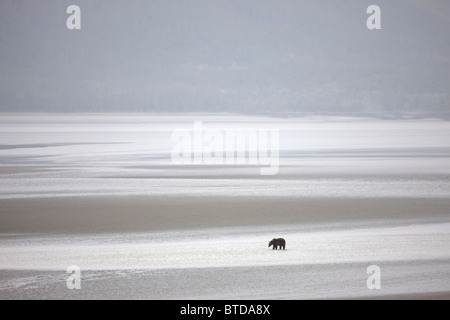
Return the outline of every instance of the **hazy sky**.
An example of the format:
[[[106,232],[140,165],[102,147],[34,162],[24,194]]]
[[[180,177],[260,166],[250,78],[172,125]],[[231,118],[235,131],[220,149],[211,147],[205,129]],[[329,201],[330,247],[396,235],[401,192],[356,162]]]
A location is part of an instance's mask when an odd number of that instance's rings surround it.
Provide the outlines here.
[[[86,111],[115,112],[119,111],[184,112],[203,111],[253,113],[331,112],[372,112],[376,113],[409,112],[447,113],[450,107],[450,2],[446,0],[421,1],[415,0],[310,0],[306,1],[294,0],[152,0],[126,1],[122,0],[64,1],[1,0],[0,8],[0,111],[52,111],[75,112]],[[66,25],[68,5],[77,4],[81,10],[81,30],[69,30]],[[365,24],[370,15],[365,11],[372,3],[381,7],[381,30],[369,30]]]

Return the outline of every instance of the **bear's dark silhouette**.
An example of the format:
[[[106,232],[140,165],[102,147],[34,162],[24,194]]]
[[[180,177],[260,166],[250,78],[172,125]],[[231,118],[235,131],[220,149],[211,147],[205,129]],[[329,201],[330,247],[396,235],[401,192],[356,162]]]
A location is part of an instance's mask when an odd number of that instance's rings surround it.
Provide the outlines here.
[[[273,238],[269,243],[268,247],[273,246],[273,250],[278,250],[278,248],[285,250],[286,243],[285,239],[281,238]]]

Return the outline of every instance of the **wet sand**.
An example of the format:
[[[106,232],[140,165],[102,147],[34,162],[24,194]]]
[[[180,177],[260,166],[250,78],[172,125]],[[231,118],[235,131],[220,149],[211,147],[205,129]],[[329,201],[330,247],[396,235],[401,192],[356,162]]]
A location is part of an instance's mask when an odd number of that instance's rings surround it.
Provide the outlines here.
[[[334,222],[344,223],[348,221],[367,222],[373,225],[379,222],[385,223],[390,220],[392,224],[400,221],[425,219],[431,221],[450,220],[450,199],[365,199],[307,198],[207,197],[132,197],[123,196],[119,197],[73,197],[25,199],[10,199],[0,200],[0,234],[38,233],[43,234],[76,234],[146,232],[185,229],[191,230],[207,228],[311,224]]]
[[[273,299],[446,299],[450,297],[450,262],[445,257],[448,252],[445,238],[424,236],[425,245],[442,246],[443,258],[432,258],[413,252],[422,240],[393,234],[384,235],[370,234],[373,229],[399,226],[449,222],[450,199],[366,199],[306,198],[190,197],[124,197],[73,197],[1,200],[0,229],[2,249],[23,251],[17,261],[25,260],[24,268],[28,266],[36,250],[41,253],[36,261],[48,258],[56,262],[70,260],[69,248],[81,263],[99,252],[100,269],[82,268],[82,290],[68,290],[66,286],[67,273],[59,264],[54,271],[38,265],[35,270],[19,268],[15,270],[5,268],[0,271],[0,299]],[[282,260],[271,262],[280,265],[264,265],[273,252],[266,247],[265,240],[287,230],[300,238],[304,232],[313,236],[303,244],[288,237],[288,250],[277,254],[300,255],[299,261]],[[256,252],[264,258],[261,265],[248,266],[210,267],[202,257],[211,255],[213,261],[222,261],[219,255],[232,254],[246,256]],[[113,261],[115,253],[129,256],[120,258],[126,267],[129,260],[140,260],[140,252],[147,253],[146,259],[162,259],[160,264],[156,261],[150,269],[121,268],[108,270],[108,261]],[[399,245],[391,243],[397,250],[401,246],[422,258],[414,260],[388,260],[389,247],[378,252],[377,242],[380,237],[382,242],[401,241]],[[380,265],[383,271],[383,290],[371,291],[366,288],[366,267],[372,264]],[[341,262],[353,256],[345,250],[364,253],[364,246],[374,251],[373,260],[371,254],[357,257],[367,262]],[[183,261],[191,260],[192,267],[168,267],[175,255]],[[352,226],[361,234],[353,245],[352,238],[345,239],[345,229]],[[326,259],[321,263],[299,262],[302,254]],[[234,236],[244,240],[248,249],[233,250]],[[345,257],[333,264],[333,253],[321,251],[334,247]],[[142,238],[134,239],[143,249],[136,250],[136,244],[130,243],[128,236],[142,234]],[[181,250],[191,250],[198,258],[189,258],[189,252],[177,254],[176,246]],[[154,241],[163,246],[155,252],[151,251]],[[8,254],[3,254],[0,258],[8,266]],[[119,239],[109,247],[111,239],[119,235]],[[79,248],[77,241],[87,239]],[[211,241],[217,241],[217,247],[213,244],[205,247]],[[164,258],[166,248],[168,257]]]
[[[226,268],[191,268],[187,269],[82,271],[82,284],[80,290],[69,290],[66,286],[67,274],[63,271],[56,271],[4,270],[0,271],[0,299],[99,299],[133,299],[182,300],[213,299],[225,300],[290,299],[335,299],[442,300],[450,299],[450,290],[437,292],[419,292],[424,289],[422,281],[425,271],[430,286],[435,286],[443,278],[450,279],[450,260],[431,260],[429,261],[415,261],[385,262],[381,264],[383,272],[380,290],[369,290],[366,286],[367,276],[366,272],[367,264],[359,263],[250,267]]]

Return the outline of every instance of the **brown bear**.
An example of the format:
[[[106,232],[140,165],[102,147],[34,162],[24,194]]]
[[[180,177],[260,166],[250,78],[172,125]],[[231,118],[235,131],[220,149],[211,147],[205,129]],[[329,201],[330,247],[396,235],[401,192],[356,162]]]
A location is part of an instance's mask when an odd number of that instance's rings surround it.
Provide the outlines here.
[[[268,247],[273,246],[273,250],[278,250],[278,248],[285,250],[286,243],[285,239],[281,238],[273,238],[269,243]]]

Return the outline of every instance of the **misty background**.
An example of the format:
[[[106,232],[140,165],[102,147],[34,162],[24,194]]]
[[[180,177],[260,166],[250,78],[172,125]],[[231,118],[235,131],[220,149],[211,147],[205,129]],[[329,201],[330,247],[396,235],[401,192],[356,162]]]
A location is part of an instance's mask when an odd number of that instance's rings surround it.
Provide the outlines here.
[[[446,0],[421,1],[417,0],[316,0],[312,1],[286,0],[160,0],[144,1],[102,0],[88,1],[80,0],[62,1],[0,0],[0,111],[7,112],[227,112],[249,114],[293,115],[302,113],[371,114],[379,116],[431,114],[448,117],[450,110],[450,2]],[[367,6],[373,4],[381,6],[382,30],[367,30]],[[81,7],[81,30],[68,31],[66,9],[71,3]]]

